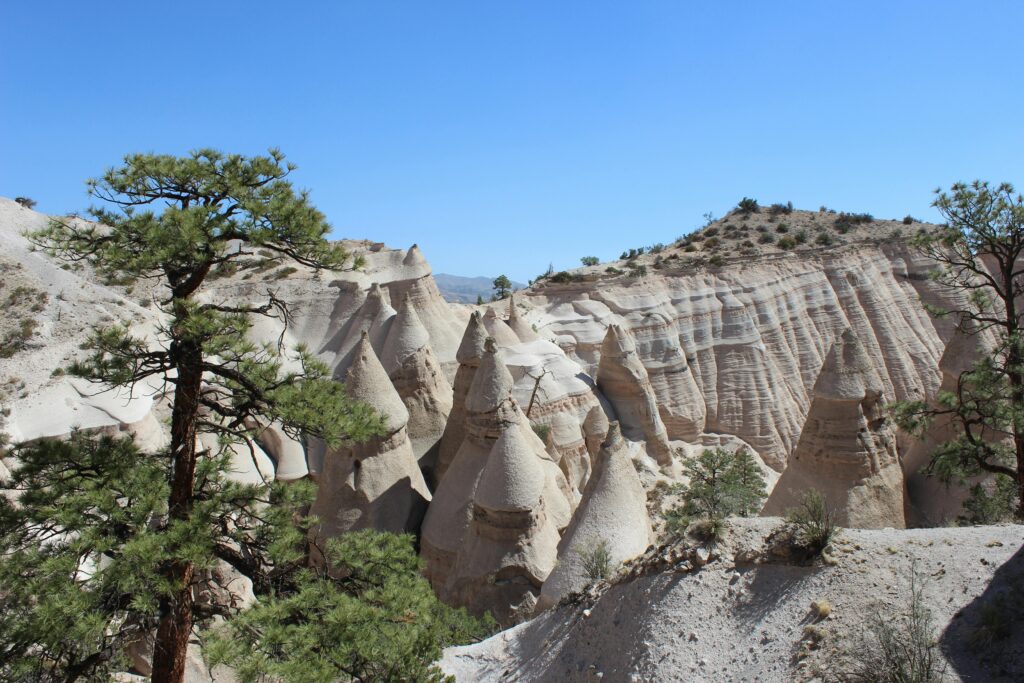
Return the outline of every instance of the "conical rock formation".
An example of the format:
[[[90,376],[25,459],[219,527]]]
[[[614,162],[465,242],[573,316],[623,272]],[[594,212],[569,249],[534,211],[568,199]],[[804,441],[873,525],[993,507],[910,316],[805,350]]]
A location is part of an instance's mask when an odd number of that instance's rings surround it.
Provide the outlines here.
[[[414,454],[423,469],[429,472],[434,470],[439,442],[452,409],[452,390],[431,348],[429,335],[412,305],[411,297],[406,296],[384,343],[381,361],[402,401],[409,412],[408,431]]]
[[[851,330],[847,329],[834,344],[816,381],[808,417],[794,453],[767,502],[763,514],[780,515],[797,505],[807,490],[814,489],[821,491],[841,526],[861,528],[905,527],[905,484],[897,454],[894,433],[887,420],[882,401],[882,388],[866,352]]]
[[[489,336],[493,338],[499,347],[508,347],[519,343],[520,339],[515,331],[511,328],[507,322],[499,317],[496,308],[491,307],[486,310],[483,318],[483,322]]]
[[[541,463],[518,424],[508,425],[494,444],[479,479],[472,503],[472,517],[466,538],[459,550],[453,574],[449,580],[446,592],[450,599],[477,614],[489,611],[505,627],[532,613],[542,585],[555,564],[559,536],[545,506],[545,473]]]
[[[416,532],[430,496],[412,451],[407,429],[409,413],[390,381],[371,345],[368,334],[364,334],[347,375],[346,390],[352,399],[368,404],[384,419],[386,427],[383,435],[358,444],[346,444],[325,454],[316,497],[311,510],[322,522],[313,534],[317,544],[348,531],[370,528],[395,532]]]
[[[597,385],[614,407],[624,434],[631,438],[646,440],[648,453],[664,466],[671,464],[671,452],[666,429],[659,413],[656,397],[646,369],[637,354],[634,342],[628,333],[619,325],[613,324],[608,327],[601,349],[601,356],[597,374]]]
[[[381,352],[396,311],[391,305],[390,298],[386,289],[382,287],[379,282],[373,282],[369,287],[364,302],[346,323],[340,341],[334,342],[337,348],[333,366],[336,377],[342,378],[359,353],[358,348],[364,335],[368,336],[372,348],[377,352]]]
[[[539,336],[530,324],[520,317],[519,312],[516,306],[514,294],[509,296],[509,307],[507,323],[508,327],[515,333],[521,342],[529,342],[539,340]]]
[[[653,535],[652,526],[646,505],[646,495],[617,423],[612,423],[597,459],[594,476],[584,493],[583,499],[559,544],[557,565],[544,584],[537,607],[540,611],[556,604],[566,594],[583,589],[591,579],[586,572],[585,558],[603,545],[608,554],[609,564],[612,568],[643,553],[652,541]]]
[[[440,483],[463,441],[464,435],[466,398],[484,353],[485,342],[488,336],[480,312],[476,311],[470,317],[456,355],[459,365],[454,378],[452,407],[440,443],[435,472],[435,483]]]
[[[509,423],[517,421],[518,408],[512,396],[513,380],[493,340],[487,339],[483,356],[473,375],[463,406],[464,416],[461,420],[463,436],[450,466],[441,478],[424,521],[421,539],[421,553],[425,561],[425,573],[438,591],[450,574],[456,554],[461,546],[472,515],[472,503],[478,481],[494,443]],[[471,319],[467,340],[471,342],[478,334]],[[456,417],[456,406],[449,420],[449,426]]]

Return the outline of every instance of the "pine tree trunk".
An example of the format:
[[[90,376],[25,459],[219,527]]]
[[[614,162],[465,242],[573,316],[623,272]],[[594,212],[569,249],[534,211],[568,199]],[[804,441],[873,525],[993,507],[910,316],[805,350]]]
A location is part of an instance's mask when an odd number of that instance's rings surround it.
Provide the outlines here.
[[[194,496],[194,479],[196,463],[196,431],[202,376],[202,352],[197,344],[180,341],[174,349],[178,374],[172,414],[171,435],[171,450],[174,468],[169,499],[169,517],[171,521],[187,519],[191,514]],[[183,683],[186,655],[193,624],[193,601],[192,584],[194,568],[190,562],[176,561],[165,568],[165,574],[177,588],[177,594],[163,599],[160,604],[161,616],[156,636],[153,659],[152,683]]]

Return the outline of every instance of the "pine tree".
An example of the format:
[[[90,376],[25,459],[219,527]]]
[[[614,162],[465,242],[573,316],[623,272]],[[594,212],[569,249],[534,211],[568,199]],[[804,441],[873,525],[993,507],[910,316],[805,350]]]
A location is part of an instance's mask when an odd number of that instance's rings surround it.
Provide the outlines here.
[[[764,475],[752,453],[747,448],[741,448],[734,457],[727,474],[727,496],[729,509],[741,516],[751,516],[759,512],[767,495],[767,489]]]
[[[262,426],[276,420],[292,437],[316,436],[333,445],[344,439],[360,440],[381,432],[381,418],[365,405],[352,403],[326,367],[302,347],[291,351],[248,339],[252,315],[269,316],[288,326],[288,307],[269,287],[260,304],[205,302],[198,295],[212,270],[251,257],[258,248],[314,269],[356,267],[359,260],[324,239],[331,228],[303,192],[296,192],[287,178],[293,168],[278,151],[250,158],[201,149],[185,157],[135,154],[88,185],[91,195],[111,206],[89,210],[96,223],[59,219],[29,237],[55,257],[89,263],[101,274],[120,281],[153,278],[165,287],[157,344],[136,336],[123,326],[97,328],[84,345],[92,354],[71,371],[109,388],[125,388],[154,378],[174,387],[169,448],[165,453],[145,454],[122,442],[76,438],[66,443],[22,446],[12,484],[23,491],[16,507],[3,501],[0,535],[4,551],[2,577],[37,566],[54,568],[4,586],[6,628],[19,629],[0,652],[0,671],[18,671],[40,649],[46,675],[62,681],[90,677],[121,655],[126,637],[156,630],[152,679],[159,683],[181,683],[187,646],[194,627],[207,625],[213,616],[238,617],[232,605],[221,602],[196,603],[195,594],[215,582],[217,562],[252,580],[255,594],[270,601],[292,594],[348,592],[352,609],[368,610],[364,628],[377,628],[370,617],[384,615],[359,600],[374,593],[372,582],[355,591],[328,574],[306,569],[306,530],[312,525],[300,512],[311,496],[308,486],[241,485],[226,478],[232,445],[251,443]],[[52,609],[72,620],[65,638],[53,630]],[[198,433],[213,434],[219,446],[205,451],[196,447]],[[428,616],[422,611],[408,617],[409,628],[418,628]],[[338,661],[336,676],[351,675],[344,667],[357,664]],[[49,590],[67,600],[39,600]]]
[[[752,454],[745,448],[733,453],[721,448],[706,449],[697,457],[683,460],[683,472],[689,484],[674,486],[674,492],[680,495],[681,503],[665,512],[666,530],[671,535],[679,535],[695,519],[712,521],[717,527],[726,516],[749,516],[759,512],[767,493],[764,475]]]
[[[495,299],[497,300],[506,298],[512,289],[512,284],[510,279],[504,275],[500,275],[493,280],[493,288],[495,291]]]
[[[960,334],[979,335],[986,341],[974,366],[961,374],[955,390],[938,392],[935,407],[920,401],[906,401],[895,405],[897,421],[905,428],[921,434],[936,417],[947,418],[958,436],[936,448],[925,470],[947,482],[962,482],[986,473],[995,476],[995,496],[1004,501],[1005,508],[1024,520],[1024,312],[1020,304],[1024,285],[1024,201],[1009,183],[994,187],[977,180],[973,184],[954,184],[948,193],[939,191],[933,204],[947,221],[939,231],[919,234],[915,244],[937,265],[934,281],[963,296],[968,305],[952,311],[929,306],[933,315],[954,317]],[[984,486],[972,489],[974,497],[992,495]],[[972,508],[991,508],[991,502],[972,501]],[[1007,497],[1007,486],[1001,480],[1011,480],[1015,493]]]

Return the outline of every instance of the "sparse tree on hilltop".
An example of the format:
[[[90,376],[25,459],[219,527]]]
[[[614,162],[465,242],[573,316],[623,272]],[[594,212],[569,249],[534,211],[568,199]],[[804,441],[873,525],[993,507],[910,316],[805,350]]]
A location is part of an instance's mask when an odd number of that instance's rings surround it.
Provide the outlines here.
[[[502,274],[493,280],[492,286],[495,291],[495,300],[507,298],[513,287],[511,280],[506,276]]]

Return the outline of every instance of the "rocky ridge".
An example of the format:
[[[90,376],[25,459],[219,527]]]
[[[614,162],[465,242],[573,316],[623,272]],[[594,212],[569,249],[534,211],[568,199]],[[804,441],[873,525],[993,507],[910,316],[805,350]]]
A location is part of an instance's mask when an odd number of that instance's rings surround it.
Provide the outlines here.
[[[308,345],[359,398],[377,407],[388,423],[388,435],[354,448],[330,451],[314,440],[302,445],[271,424],[260,437],[255,458],[238,458],[239,477],[313,478],[320,486],[316,508],[328,535],[366,526],[418,532],[427,575],[441,597],[477,612],[492,611],[507,626],[556,603],[586,584],[582,555],[604,539],[615,566],[643,553],[653,537],[646,492],[679,479],[678,459],[707,447],[749,448],[768,473],[769,489],[782,474],[774,505],[780,510],[805,485],[834,489],[851,525],[892,528],[949,515],[950,502],[916,472],[927,452],[880,421],[885,403],[902,398],[931,398],[970,353],[948,322],[931,319],[920,304],[958,304],[926,278],[930,267],[902,238],[872,236],[863,221],[829,244],[764,249],[732,264],[710,260],[709,234],[635,259],[632,274],[589,268],[541,281],[513,298],[474,310],[444,302],[420,249],[396,250],[371,242],[345,242],[367,262],[361,271],[320,272],[284,266],[267,255],[254,255],[232,272],[218,272],[204,296],[212,300],[258,300],[270,291],[291,304],[291,320],[258,320],[252,331],[256,340]],[[72,359],[95,309],[146,334],[159,319],[158,292],[137,283],[99,285],[91,272],[64,269],[29,248],[20,231],[45,224],[46,218],[3,199],[0,203],[0,235],[16,258],[0,262],[8,281],[49,295],[31,297],[44,324],[31,331],[14,361],[0,358],[0,381],[16,388],[5,399],[5,429],[17,440],[65,434],[73,426],[128,432],[149,448],[162,444],[165,397],[157,386],[130,397],[94,393],[53,369]],[[822,451],[839,449],[850,465],[841,476],[820,464]],[[730,215],[717,228],[740,235],[744,219]],[[858,487],[871,492],[868,511],[855,494]],[[789,221],[810,221],[805,212],[790,212]]]

